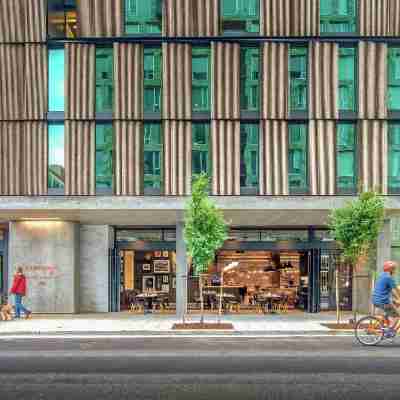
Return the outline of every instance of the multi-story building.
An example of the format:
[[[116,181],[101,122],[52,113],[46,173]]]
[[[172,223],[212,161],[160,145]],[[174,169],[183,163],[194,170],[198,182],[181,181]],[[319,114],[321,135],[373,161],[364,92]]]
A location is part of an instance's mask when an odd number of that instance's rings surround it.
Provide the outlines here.
[[[16,266],[24,266],[31,288],[28,299],[34,311],[49,312],[113,311],[135,302],[134,295],[148,288],[165,292],[180,316],[188,303],[195,308],[197,293],[197,279],[191,276],[183,239],[183,212],[194,174],[205,172],[210,176],[210,193],[231,224],[230,238],[217,256],[215,266],[210,267],[211,282],[226,263],[238,259],[240,267],[229,279],[232,296],[240,296],[242,307],[250,308],[259,291],[284,293],[290,305],[313,312],[335,307],[334,272],[340,270],[341,307],[352,308],[352,272],[338,261],[336,245],[326,230],[328,212],[366,188],[377,188],[386,197],[387,221],[378,243],[377,264],[391,255],[391,224],[396,234],[400,181],[400,0],[0,0],[0,153],[1,287],[5,292]],[[365,303],[369,281],[360,277],[356,288]]]

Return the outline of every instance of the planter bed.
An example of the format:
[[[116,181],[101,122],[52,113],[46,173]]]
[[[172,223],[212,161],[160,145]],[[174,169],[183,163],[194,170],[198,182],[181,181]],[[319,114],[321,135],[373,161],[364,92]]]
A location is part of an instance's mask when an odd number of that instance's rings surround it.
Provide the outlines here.
[[[195,323],[175,323],[172,328],[174,330],[232,330],[234,329],[232,324],[230,323],[201,323],[197,322]]]

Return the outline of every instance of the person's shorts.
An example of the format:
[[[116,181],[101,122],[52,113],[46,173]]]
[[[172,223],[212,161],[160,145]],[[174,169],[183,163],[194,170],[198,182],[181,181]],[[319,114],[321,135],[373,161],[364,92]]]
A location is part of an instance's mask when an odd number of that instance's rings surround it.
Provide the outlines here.
[[[396,308],[392,305],[394,304],[374,304],[375,307],[384,312],[384,314],[386,317],[390,317],[395,318],[400,317],[400,315]]]

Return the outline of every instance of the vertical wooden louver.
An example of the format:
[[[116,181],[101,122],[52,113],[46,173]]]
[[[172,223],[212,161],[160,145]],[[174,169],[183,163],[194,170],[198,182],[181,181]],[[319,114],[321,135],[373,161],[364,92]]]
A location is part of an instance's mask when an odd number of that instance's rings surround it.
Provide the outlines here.
[[[24,124],[23,157],[24,190],[24,195],[34,196],[47,194],[47,187],[48,145],[47,122],[41,121],[26,121]]]
[[[22,176],[22,142],[24,126],[22,122],[0,122],[0,195],[21,195],[22,184],[21,180]]]
[[[192,8],[193,12],[193,36],[219,36],[219,0],[193,0]]]
[[[25,20],[26,0],[0,0],[0,43],[21,42],[25,42]]]
[[[359,46],[359,117],[362,119],[377,119],[386,118],[387,114],[386,94],[387,84],[387,44],[360,41]]]
[[[338,119],[338,46],[336,43],[318,42],[311,42],[309,50],[310,77],[309,106],[309,110],[310,118],[317,119]]]
[[[25,38],[26,42],[42,43],[46,42],[47,32],[47,0],[25,0]]]
[[[360,36],[383,36],[387,35],[388,31],[388,0],[359,0],[359,16]]]
[[[262,35],[269,36],[315,36],[319,35],[319,1],[309,0],[260,0],[260,30]]]
[[[360,176],[362,185],[364,190],[375,189],[384,194],[387,194],[388,160],[388,144],[387,121],[372,120],[368,121],[364,120],[359,122],[360,132]]]
[[[143,194],[143,180],[142,176],[143,168],[143,123],[138,121],[114,121],[115,141],[115,169],[116,195],[124,195],[137,196]]]
[[[212,79],[213,83],[212,98],[212,112],[211,114],[213,119],[239,119],[240,115],[240,48],[239,44],[233,43],[228,43],[212,42]]]
[[[25,118],[31,120],[46,119],[48,89],[47,88],[48,61],[47,56],[47,49],[45,45],[31,44],[33,45],[26,44],[25,49]]]
[[[163,119],[191,119],[192,103],[192,79],[191,75],[192,71],[191,64],[191,46],[187,44],[170,44],[164,43],[163,46],[163,108]]]
[[[398,0],[388,0],[388,33],[386,33],[390,36],[400,36],[400,1]]]
[[[24,74],[25,67],[24,58],[24,49],[23,45],[14,45],[0,44],[0,120],[21,120],[24,116],[24,106],[23,102],[25,89],[24,84],[25,79]]]
[[[270,42],[263,45],[262,72],[262,119],[286,119],[288,116],[288,87],[289,83],[288,76],[288,45],[281,43],[274,43]]]
[[[123,7],[124,3],[123,0],[86,0],[77,2],[78,8],[78,29],[81,37],[106,37],[123,36]]]
[[[164,126],[164,147],[165,195],[169,195],[180,196],[189,194],[191,185],[191,158],[192,126],[191,122],[179,121],[165,121]]]
[[[65,195],[94,195],[96,191],[95,184],[95,122],[91,121],[73,121],[67,120],[65,123]]]
[[[212,139],[212,195],[240,195],[240,121],[228,121],[222,120],[218,121],[214,120],[212,123],[212,129],[211,133]]]
[[[66,96],[67,100],[66,105],[66,118],[71,119],[93,119],[95,116],[95,45],[66,43]]]
[[[334,195],[336,190],[335,156],[336,153],[335,148],[335,131],[335,121],[319,120],[310,120],[309,125],[309,159],[310,181],[310,190],[312,195]]]
[[[115,87],[114,110],[114,118],[119,119],[130,119],[139,120],[143,118],[143,46],[139,44],[124,44],[114,43],[114,79]]]
[[[288,180],[288,125],[286,121],[270,120],[262,120],[260,139],[260,149],[261,153],[260,160],[260,195],[289,195]]]

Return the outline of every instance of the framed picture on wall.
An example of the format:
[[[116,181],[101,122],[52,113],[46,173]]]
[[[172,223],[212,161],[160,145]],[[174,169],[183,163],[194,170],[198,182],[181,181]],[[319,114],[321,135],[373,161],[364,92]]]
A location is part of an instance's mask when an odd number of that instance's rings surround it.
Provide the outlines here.
[[[163,251],[162,253],[162,257],[167,258],[169,257],[169,252],[167,251]]]
[[[161,251],[155,251],[154,254],[155,257],[161,257],[162,253]]]
[[[154,260],[153,265],[154,269],[154,273],[169,273],[170,271],[170,264],[169,260]]]
[[[161,290],[163,292],[169,292],[169,284],[163,284]]]
[[[142,267],[142,271],[145,272],[150,272],[151,270],[151,264],[143,264]]]
[[[169,283],[169,276],[167,275],[163,275],[162,282],[166,284],[167,283]]]
[[[156,281],[155,276],[151,275],[144,275],[142,279],[143,289],[143,291],[154,290],[156,289]]]
[[[173,277],[172,280],[172,288],[175,289],[176,289],[176,277]]]

